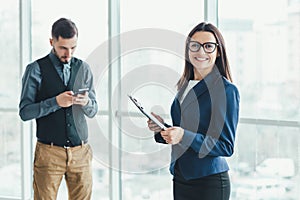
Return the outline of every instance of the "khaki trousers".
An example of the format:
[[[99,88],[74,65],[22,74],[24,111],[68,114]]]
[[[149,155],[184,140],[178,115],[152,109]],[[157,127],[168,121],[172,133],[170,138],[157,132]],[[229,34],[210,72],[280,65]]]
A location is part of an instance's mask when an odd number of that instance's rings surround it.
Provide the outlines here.
[[[84,144],[79,146],[66,148],[51,145],[43,144],[37,141],[36,145],[34,163],[34,179],[33,181],[34,197],[35,200],[55,200],[57,197],[57,193],[61,182],[64,175],[68,190],[69,200],[90,200],[92,192],[92,170],[91,166],[92,158],[92,152],[91,148],[89,144]]]

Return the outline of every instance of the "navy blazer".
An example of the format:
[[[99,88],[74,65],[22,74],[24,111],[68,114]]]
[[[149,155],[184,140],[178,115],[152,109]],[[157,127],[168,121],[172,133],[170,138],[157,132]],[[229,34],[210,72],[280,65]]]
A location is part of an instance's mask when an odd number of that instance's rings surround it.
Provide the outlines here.
[[[185,85],[178,93],[175,98],[171,107],[171,114],[173,126],[178,126],[184,129],[184,134],[182,140],[179,144],[172,145],[170,171],[174,176],[174,168],[176,161],[184,178],[188,180],[202,177],[213,174],[224,172],[230,170],[224,157],[233,155],[235,137],[239,116],[239,93],[237,88],[230,82],[220,74],[216,66],[212,70],[203,80],[198,83],[189,91],[180,105],[180,99],[186,87]],[[156,134],[155,139],[157,142],[166,143],[160,134]]]

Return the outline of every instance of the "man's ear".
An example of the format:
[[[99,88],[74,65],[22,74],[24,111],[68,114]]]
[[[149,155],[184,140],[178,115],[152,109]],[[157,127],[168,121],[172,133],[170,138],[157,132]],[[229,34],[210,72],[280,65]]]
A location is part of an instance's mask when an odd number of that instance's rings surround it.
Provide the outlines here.
[[[51,37],[49,40],[51,46],[53,46],[53,39]]]

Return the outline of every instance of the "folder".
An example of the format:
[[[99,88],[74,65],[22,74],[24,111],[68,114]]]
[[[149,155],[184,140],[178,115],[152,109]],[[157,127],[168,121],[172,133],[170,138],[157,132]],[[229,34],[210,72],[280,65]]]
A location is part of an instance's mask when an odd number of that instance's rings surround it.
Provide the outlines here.
[[[139,110],[141,113],[149,119],[151,120],[158,125],[161,129],[165,130],[168,128],[162,123],[155,117],[150,113],[147,113],[141,103],[137,101],[138,100],[131,95],[128,95],[129,98],[133,103]]]

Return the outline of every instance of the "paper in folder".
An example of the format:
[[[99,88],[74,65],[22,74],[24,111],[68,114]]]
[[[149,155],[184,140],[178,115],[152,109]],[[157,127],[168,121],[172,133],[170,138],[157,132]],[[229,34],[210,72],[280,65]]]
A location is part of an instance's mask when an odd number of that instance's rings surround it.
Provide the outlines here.
[[[155,117],[150,113],[147,113],[144,109],[140,102],[137,101],[136,98],[132,97],[134,96],[128,95],[129,98],[140,111],[141,112],[149,119],[156,123],[161,129],[165,130],[168,128]]]

